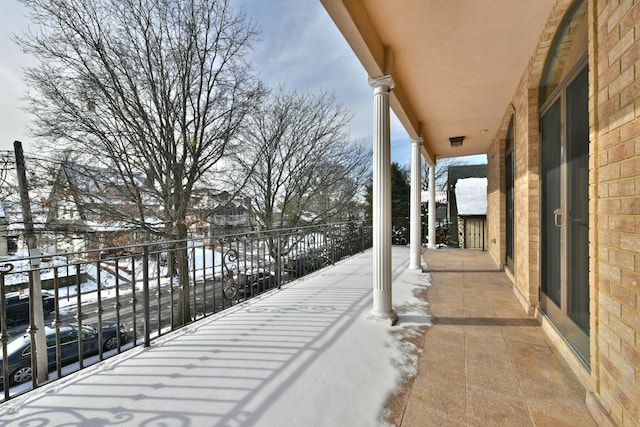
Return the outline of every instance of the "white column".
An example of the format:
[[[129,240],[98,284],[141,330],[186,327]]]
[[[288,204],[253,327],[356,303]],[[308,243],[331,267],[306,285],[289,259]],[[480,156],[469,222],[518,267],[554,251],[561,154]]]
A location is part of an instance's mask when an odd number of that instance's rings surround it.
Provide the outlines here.
[[[423,138],[411,139],[412,146],[411,157],[411,186],[410,209],[410,269],[421,269],[422,246],[421,237],[422,228],[421,221],[421,155],[420,150]]]
[[[435,194],[436,194],[435,171],[435,162],[433,165],[429,165],[428,196],[428,248],[436,248],[436,199]]]
[[[394,83],[390,75],[369,80],[369,82],[374,91],[373,122],[373,307],[370,313],[370,318],[392,325],[397,321],[397,315],[392,309],[391,243],[391,162],[389,92],[394,88]]]

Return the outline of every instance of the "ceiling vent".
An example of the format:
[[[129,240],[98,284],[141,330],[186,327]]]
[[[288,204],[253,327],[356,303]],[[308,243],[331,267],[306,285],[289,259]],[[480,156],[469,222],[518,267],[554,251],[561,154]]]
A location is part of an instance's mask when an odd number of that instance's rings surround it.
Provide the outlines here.
[[[452,147],[461,147],[463,144],[464,136],[458,136],[454,137],[451,137],[449,138],[451,146]]]

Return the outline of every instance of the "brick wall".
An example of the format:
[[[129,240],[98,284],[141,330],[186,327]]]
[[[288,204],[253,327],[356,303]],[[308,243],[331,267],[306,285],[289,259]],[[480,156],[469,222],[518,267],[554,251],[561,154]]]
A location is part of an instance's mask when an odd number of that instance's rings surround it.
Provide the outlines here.
[[[640,115],[640,0],[587,0],[589,8],[590,126],[590,248],[591,376],[586,388],[592,391],[614,424],[640,426]],[[539,288],[539,140],[538,87],[543,67],[552,39],[571,0],[558,0],[511,101],[512,105],[505,109],[505,121],[515,109],[515,291],[526,308],[537,307]],[[504,140],[506,129],[503,123],[488,152],[489,202],[489,249],[496,260],[504,264]]]
[[[504,262],[504,193],[505,189],[504,170],[504,138],[506,134],[505,119],[507,124],[511,113],[515,114],[514,137],[514,278],[518,296],[527,311],[533,312],[539,301],[539,141],[538,86],[548,51],[558,26],[572,0],[558,0],[540,37],[538,45],[525,70],[512,100],[512,104],[507,107],[503,121],[503,125],[494,138],[488,154],[488,169],[491,177],[500,180],[500,186],[490,183],[488,200],[491,204],[498,203],[487,215],[501,214],[499,223],[495,216],[489,218],[489,242],[496,238],[496,244],[490,244],[490,250],[495,259]]]
[[[499,265],[504,265],[506,261],[505,256],[505,230],[504,226],[505,222],[505,173],[504,169],[505,155],[505,140],[511,115],[515,114],[515,110],[511,107],[503,119],[501,126],[491,145],[487,154],[487,180],[488,184],[487,193],[487,210],[488,250]]]
[[[593,368],[595,387],[600,399],[615,421],[621,425],[640,425],[640,147],[640,1],[596,1],[592,0],[590,14],[592,24],[590,38],[591,94],[591,129],[592,147],[590,158],[590,183],[592,244],[590,250],[591,261],[592,307],[597,316],[594,326],[596,333],[591,345],[596,359]]]

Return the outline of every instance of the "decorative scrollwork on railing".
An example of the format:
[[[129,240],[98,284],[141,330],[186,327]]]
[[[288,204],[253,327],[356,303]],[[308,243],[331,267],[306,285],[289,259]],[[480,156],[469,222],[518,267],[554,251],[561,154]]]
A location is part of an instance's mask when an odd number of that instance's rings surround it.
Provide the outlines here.
[[[2,274],[3,275],[8,273],[13,270],[14,266],[14,265],[10,263],[6,263],[0,266],[0,274]]]
[[[230,247],[223,255],[222,263],[223,263],[222,291],[224,297],[230,300],[236,297],[238,293],[238,289],[234,273],[237,269],[237,265],[238,255],[236,250]]]
[[[224,270],[228,273],[231,273],[237,269],[238,254],[236,250],[230,247],[223,255],[222,261]]]

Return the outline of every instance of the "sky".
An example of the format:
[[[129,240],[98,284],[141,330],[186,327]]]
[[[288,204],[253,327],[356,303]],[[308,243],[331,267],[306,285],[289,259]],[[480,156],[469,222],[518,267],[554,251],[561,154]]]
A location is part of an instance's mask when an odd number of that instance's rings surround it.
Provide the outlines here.
[[[372,141],[372,123],[373,93],[367,81],[367,74],[318,0],[235,0],[234,5],[254,21],[261,30],[260,40],[255,46],[252,63],[264,81],[271,87],[283,83],[294,89],[315,93],[322,91],[333,93],[339,101],[350,107],[353,114],[350,131],[352,139]],[[24,96],[28,89],[22,80],[22,68],[34,64],[34,60],[21,52],[11,38],[12,34],[21,34],[27,29],[29,24],[24,7],[15,0],[2,0],[0,7],[0,91],[0,150],[13,150],[13,140],[21,140],[26,154],[35,149],[26,129],[31,116],[23,110],[26,106]],[[410,142],[407,134],[392,113],[392,160],[407,166],[410,160]]]
[[[229,309],[153,340],[150,348],[138,347],[0,405],[0,424],[5,427],[38,424],[46,420],[47,426],[72,425],[150,425],[183,426],[217,425],[232,426],[348,426],[357,427],[384,426],[382,408],[403,379],[416,374],[419,349],[407,339],[416,337],[431,325],[426,302],[416,297],[430,286],[430,275],[408,269],[409,246],[394,246],[392,251],[393,307],[399,318],[396,325],[389,326],[367,318],[372,306],[371,284],[373,271],[370,250],[303,277],[284,286],[241,303]]]

